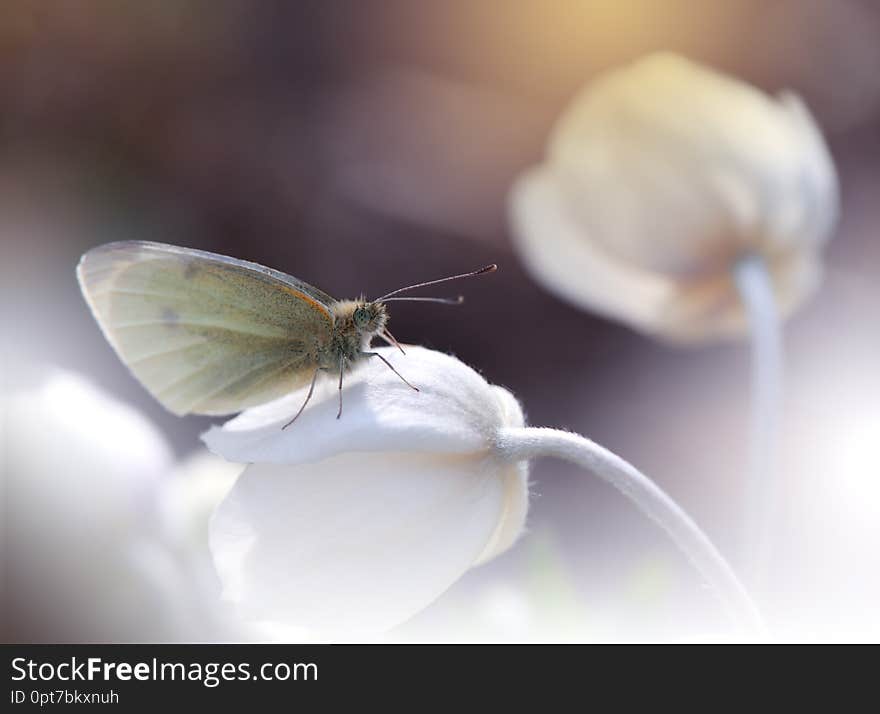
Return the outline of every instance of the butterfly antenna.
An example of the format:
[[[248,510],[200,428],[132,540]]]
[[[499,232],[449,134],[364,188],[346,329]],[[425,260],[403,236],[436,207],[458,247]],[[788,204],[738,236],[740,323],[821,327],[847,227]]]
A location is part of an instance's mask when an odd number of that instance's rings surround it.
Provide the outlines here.
[[[492,264],[476,270],[466,273],[445,277],[440,279],[423,282],[403,287],[388,293],[381,297],[376,299],[375,302],[381,302],[393,296],[406,291],[459,279],[468,278],[497,271],[497,264]]]
[[[464,301],[464,297],[460,296],[453,298],[423,297],[414,297],[406,296],[404,297],[393,297],[382,300],[383,302],[398,301],[410,301],[429,302],[452,305],[461,305]]]

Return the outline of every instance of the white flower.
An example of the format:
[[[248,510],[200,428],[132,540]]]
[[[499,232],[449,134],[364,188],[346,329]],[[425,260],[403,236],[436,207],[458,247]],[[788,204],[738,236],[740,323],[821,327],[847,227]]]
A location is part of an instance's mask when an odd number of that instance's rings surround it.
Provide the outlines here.
[[[795,95],[785,92],[775,99],[746,84],[670,54],[653,55],[598,78],[576,98],[554,128],[544,163],[521,176],[510,195],[515,244],[528,269],[545,287],[577,305],[620,320],[640,330],[674,340],[693,340],[738,335],[745,330],[746,320],[733,275],[734,265],[745,255],[758,255],[768,267],[780,313],[788,315],[810,294],[820,279],[822,250],[836,219],[838,199],[836,173],[823,139],[807,109]]]
[[[433,601],[469,568],[506,550],[522,531],[528,503],[526,462],[502,460],[491,449],[500,428],[524,426],[521,408],[509,392],[486,383],[476,372],[450,356],[411,346],[404,357],[389,349],[380,350],[420,391],[410,389],[378,359],[346,377],[343,418],[336,420],[336,386],[331,378],[320,384],[306,410],[289,429],[281,429],[306,397],[302,390],[275,402],[248,411],[203,436],[208,447],[227,458],[252,463],[213,517],[210,542],[227,597],[251,618],[307,628],[318,633],[354,633],[386,630],[406,619]]]
[[[171,450],[158,430],[136,410],[109,397],[78,375],[58,371],[36,388],[18,393],[3,401],[8,451],[5,466],[7,552],[14,636],[26,641],[157,641],[202,638],[212,635],[217,624],[212,606],[217,600],[182,563],[188,552],[169,530],[160,504],[175,466]]]
[[[336,420],[336,387],[327,379],[294,425],[281,430],[305,398],[305,389],[247,412],[202,436],[209,448],[228,458],[252,462],[215,513],[211,526],[211,548],[226,595],[247,618],[311,631],[311,637],[345,636],[388,629],[421,610],[471,567],[509,549],[523,529],[528,504],[527,465],[530,458],[552,455],[576,463],[616,486],[644,512],[662,526],[713,587],[732,619],[755,632],[761,620],[737,578],[700,529],[653,483],[625,461],[583,437],[550,429],[525,427],[521,408],[509,392],[489,384],[470,368],[450,356],[411,346],[404,357],[387,348],[380,352],[421,390],[415,393],[381,362],[368,363],[347,378],[342,419]]]

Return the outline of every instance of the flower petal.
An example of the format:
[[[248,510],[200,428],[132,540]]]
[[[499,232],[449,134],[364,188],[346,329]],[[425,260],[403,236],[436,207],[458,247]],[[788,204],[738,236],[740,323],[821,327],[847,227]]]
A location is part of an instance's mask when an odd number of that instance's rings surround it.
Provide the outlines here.
[[[537,168],[523,175],[512,190],[510,206],[513,216],[515,246],[527,268],[541,284],[564,299],[608,317],[621,319],[648,331],[661,318],[658,309],[674,294],[674,287],[668,278],[643,270],[618,259],[593,242],[589,233],[585,231],[568,212],[556,178],[547,169]]]
[[[380,360],[373,358],[345,377],[342,418],[336,419],[338,395],[335,377],[320,379],[311,401],[295,423],[285,430],[281,428],[296,413],[306,397],[307,389],[301,389],[279,400],[248,410],[220,427],[213,427],[201,437],[211,450],[232,461],[255,463],[312,463],[340,452],[411,451],[454,453],[470,453],[485,450],[499,425],[504,425],[505,408],[494,389],[476,372],[453,357],[419,347],[408,347],[405,356],[390,348],[377,349],[398,371],[419,388],[418,392],[409,387]]]
[[[529,464],[526,460],[512,464],[506,464],[501,474],[501,478],[503,485],[503,513],[491,538],[473,565],[479,565],[486,562],[508,550],[524,532],[529,502],[528,477]]]
[[[211,527],[211,545],[226,597],[238,605],[242,615],[258,620],[272,620],[325,633],[383,631],[405,620],[434,600],[476,561],[494,535],[506,508],[504,480],[499,477],[499,466],[493,459],[453,455],[344,453],[314,465],[250,465],[215,514]]]
[[[135,409],[108,396],[78,374],[57,370],[49,374],[38,389],[13,395],[3,405],[9,416],[8,432],[11,500],[16,501],[15,512],[21,516],[39,513],[39,525],[43,534],[47,523],[59,528],[62,523],[78,529],[100,529],[111,525],[124,527],[126,533],[136,530],[135,523],[149,531],[155,526],[152,500],[172,468],[173,458],[171,449],[158,429]]]

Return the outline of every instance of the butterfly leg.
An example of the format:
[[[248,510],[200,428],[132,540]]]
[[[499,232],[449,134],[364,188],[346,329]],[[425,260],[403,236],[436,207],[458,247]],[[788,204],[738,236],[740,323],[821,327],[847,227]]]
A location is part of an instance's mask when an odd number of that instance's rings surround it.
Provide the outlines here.
[[[390,345],[392,345],[398,348],[402,354],[406,354],[404,350],[398,341],[394,337],[387,328],[377,336],[386,341]]]
[[[337,419],[341,419],[342,409],[342,395],[343,379],[345,364],[345,358],[343,355],[340,359],[339,378],[338,388],[339,398],[339,407],[337,415]]]
[[[313,395],[313,392],[319,372],[327,368],[319,367],[315,371],[305,400],[298,411],[291,420],[286,423],[282,428],[282,431],[293,424],[302,413]]]
[[[384,356],[377,352],[362,352],[361,354],[365,356],[374,356],[378,357],[406,384],[414,390],[418,392],[420,390],[403,377]]]

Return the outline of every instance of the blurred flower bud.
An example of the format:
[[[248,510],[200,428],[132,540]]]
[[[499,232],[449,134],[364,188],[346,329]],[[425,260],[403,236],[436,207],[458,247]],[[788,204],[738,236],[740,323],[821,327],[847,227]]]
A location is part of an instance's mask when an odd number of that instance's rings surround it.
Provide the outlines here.
[[[14,640],[29,642],[183,640],[208,637],[216,624],[211,597],[182,565],[178,544],[166,527],[160,503],[174,465],[172,452],[159,431],[136,410],[111,398],[77,375],[57,371],[36,388],[4,399],[8,450],[5,464],[7,559],[9,578],[7,613]]]
[[[528,503],[526,462],[500,458],[493,450],[497,433],[507,427],[523,427],[523,412],[510,392],[492,385],[455,358],[419,347],[408,347],[406,357],[381,350],[420,391],[415,393],[378,359],[347,376],[342,419],[336,420],[336,386],[331,379],[318,384],[311,402],[293,425],[281,430],[306,397],[304,390],[248,411],[203,435],[208,448],[231,460],[251,462],[215,514],[211,526],[211,546],[226,595],[249,618],[308,628],[315,633],[386,631],[431,603],[469,568],[507,550],[523,529]]]
[[[780,313],[788,315],[813,291],[820,278],[822,250],[836,220],[838,201],[837,178],[829,152],[813,119],[797,97],[787,92],[775,99],[746,84],[671,54],[653,55],[600,77],[579,95],[555,126],[544,163],[528,171],[516,182],[510,198],[515,243],[529,271],[547,288],[573,303],[664,338],[687,341],[739,335],[748,323],[733,279],[733,266],[747,254],[762,258],[770,274]]]

